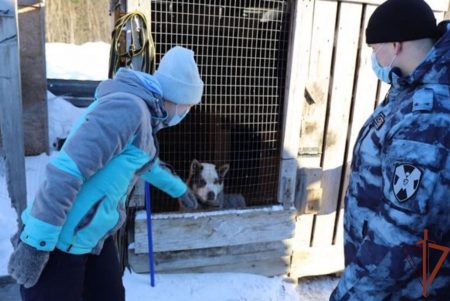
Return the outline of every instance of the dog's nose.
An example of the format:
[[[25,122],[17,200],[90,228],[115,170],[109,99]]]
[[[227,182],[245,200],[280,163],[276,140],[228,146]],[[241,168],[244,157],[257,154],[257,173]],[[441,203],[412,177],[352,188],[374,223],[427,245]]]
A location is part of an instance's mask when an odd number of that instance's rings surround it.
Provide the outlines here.
[[[209,201],[214,200],[215,196],[215,193],[211,191],[207,193],[207,200]]]

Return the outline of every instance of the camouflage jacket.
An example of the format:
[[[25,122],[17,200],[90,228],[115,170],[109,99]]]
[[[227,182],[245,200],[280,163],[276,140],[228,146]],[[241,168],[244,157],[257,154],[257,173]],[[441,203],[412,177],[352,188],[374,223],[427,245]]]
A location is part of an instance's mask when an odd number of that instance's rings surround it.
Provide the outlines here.
[[[428,229],[428,239],[443,247],[450,247],[450,111],[450,21],[439,26],[442,35],[424,60],[409,76],[401,77],[392,71],[392,86],[384,101],[379,105],[361,130],[354,149],[351,173],[345,201],[344,234],[346,267],[341,279],[329,300],[450,300],[450,255],[444,262],[431,285],[427,285],[427,298],[423,298],[422,273],[422,244],[418,242],[424,239],[424,230]],[[430,260],[429,273],[431,274],[442,253],[442,251],[429,251]]]

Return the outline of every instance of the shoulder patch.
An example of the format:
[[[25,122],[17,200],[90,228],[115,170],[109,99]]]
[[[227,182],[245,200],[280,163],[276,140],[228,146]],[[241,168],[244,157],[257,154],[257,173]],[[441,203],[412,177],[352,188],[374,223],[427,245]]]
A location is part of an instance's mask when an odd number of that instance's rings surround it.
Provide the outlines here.
[[[413,111],[423,111],[428,112],[433,110],[434,102],[434,93],[432,89],[427,88],[423,88],[416,91],[413,96]]]
[[[404,202],[413,197],[417,190],[422,179],[422,171],[418,168],[411,164],[406,163],[402,163],[397,165],[394,172],[393,181],[392,185],[396,199],[400,202]]]
[[[376,130],[379,130],[383,125],[385,121],[385,116],[382,111],[373,119],[373,125],[375,126]]]

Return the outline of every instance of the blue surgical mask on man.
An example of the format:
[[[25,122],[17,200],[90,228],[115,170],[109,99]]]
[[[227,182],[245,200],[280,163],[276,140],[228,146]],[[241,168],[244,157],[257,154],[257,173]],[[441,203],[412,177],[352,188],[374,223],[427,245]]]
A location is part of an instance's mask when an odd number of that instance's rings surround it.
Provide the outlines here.
[[[385,67],[381,66],[378,61],[376,55],[386,44],[384,44],[380,47],[379,47],[377,51],[373,52],[371,57],[372,63],[372,68],[375,74],[378,78],[380,80],[388,84],[391,84],[390,73],[392,69],[392,66],[397,56],[395,55],[389,65]]]
[[[175,113],[168,121],[167,119],[164,121],[167,126],[171,127],[176,125],[184,119],[188,113],[189,113],[190,109],[185,110],[182,114],[178,114],[178,109],[177,111],[178,106],[178,104],[175,109]]]

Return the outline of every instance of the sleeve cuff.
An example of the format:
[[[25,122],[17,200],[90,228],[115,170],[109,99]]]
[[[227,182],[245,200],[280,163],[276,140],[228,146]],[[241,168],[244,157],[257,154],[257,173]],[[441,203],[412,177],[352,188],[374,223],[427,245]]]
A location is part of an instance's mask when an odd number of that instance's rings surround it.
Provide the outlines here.
[[[50,252],[54,249],[58,241],[59,235],[62,228],[61,226],[55,226],[47,223],[35,218],[30,215],[27,208],[22,214],[22,220],[25,226],[19,238],[25,243],[41,251],[46,251]]]
[[[178,198],[182,196],[187,190],[187,186],[181,178],[173,174],[168,170],[160,166],[158,159],[149,171],[145,172],[141,177],[148,182],[154,186],[168,194],[173,198]]]

